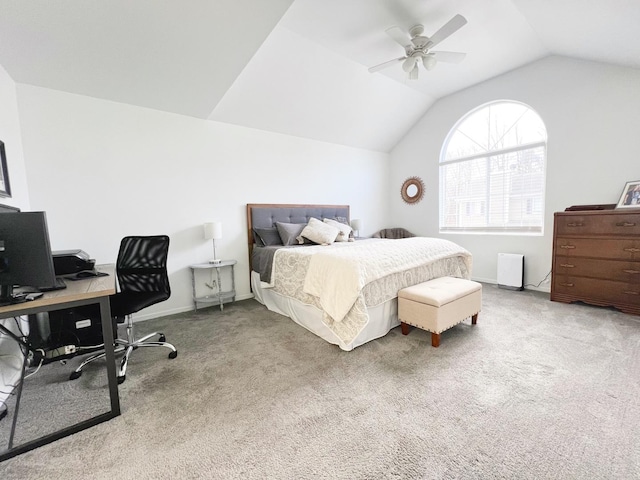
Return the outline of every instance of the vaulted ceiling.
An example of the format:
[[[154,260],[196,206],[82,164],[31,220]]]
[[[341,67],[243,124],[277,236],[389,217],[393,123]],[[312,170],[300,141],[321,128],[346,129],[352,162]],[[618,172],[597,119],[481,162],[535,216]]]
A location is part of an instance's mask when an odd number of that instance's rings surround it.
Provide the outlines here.
[[[0,64],[16,82],[201,118],[384,152],[389,151],[437,99],[548,55],[559,55],[640,68],[640,0],[205,0],[109,0],[23,1],[0,0]],[[469,22],[439,44],[435,50],[465,52],[467,57],[459,64],[438,63],[431,71],[420,70],[418,80],[408,80],[400,62],[374,74],[367,68],[404,55],[404,49],[384,31],[395,25],[406,31],[415,24],[424,24],[424,35],[430,36],[455,15],[462,14]]]

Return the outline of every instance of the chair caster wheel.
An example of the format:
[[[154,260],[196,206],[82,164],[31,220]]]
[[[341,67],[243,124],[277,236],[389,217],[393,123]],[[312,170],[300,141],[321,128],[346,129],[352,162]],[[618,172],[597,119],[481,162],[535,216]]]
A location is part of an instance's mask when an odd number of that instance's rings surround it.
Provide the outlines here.
[[[173,359],[177,357],[178,352],[176,351],[171,351],[168,356],[168,358]]]
[[[74,371],[70,374],[69,378],[70,380],[74,380],[78,378],[82,375],[82,371]]]
[[[117,378],[117,382],[118,384],[122,384],[126,379],[126,375],[122,375],[124,376],[118,376]]]
[[[158,341],[161,342],[166,342],[166,336],[163,334],[162,333],[159,337]]]

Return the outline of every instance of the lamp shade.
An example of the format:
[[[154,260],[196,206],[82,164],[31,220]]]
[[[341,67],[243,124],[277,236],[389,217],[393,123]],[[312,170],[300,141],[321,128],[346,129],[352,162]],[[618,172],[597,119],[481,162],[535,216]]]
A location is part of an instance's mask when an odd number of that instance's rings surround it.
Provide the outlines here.
[[[437,59],[432,55],[428,55],[424,57],[423,58],[423,65],[425,69],[430,70],[436,65],[437,61]]]
[[[405,72],[410,73],[414,68],[419,58],[418,56],[408,56],[403,63],[402,67]]]
[[[222,239],[222,222],[208,222],[204,224],[204,238],[207,240],[218,239]]]
[[[354,219],[350,222],[353,230],[355,230],[359,232],[362,228],[362,220],[360,219]]]

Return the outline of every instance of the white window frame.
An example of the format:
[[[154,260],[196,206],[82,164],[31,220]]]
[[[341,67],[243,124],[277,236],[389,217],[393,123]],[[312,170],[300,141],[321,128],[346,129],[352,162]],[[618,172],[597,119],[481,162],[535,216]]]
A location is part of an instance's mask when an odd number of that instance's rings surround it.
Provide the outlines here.
[[[440,154],[439,173],[439,232],[446,234],[484,234],[527,235],[540,236],[544,234],[544,214],[547,154],[547,142],[546,127],[544,140],[475,154],[446,161],[449,144],[453,136],[466,119],[483,109],[499,104],[505,103],[522,105],[535,114],[540,120],[544,124],[539,114],[527,104],[511,100],[497,100],[482,105],[470,111],[457,121],[446,137]],[[446,202],[443,184],[443,167],[456,163],[472,162],[481,159],[487,159],[487,173],[489,169],[490,158],[513,153],[530,151],[542,148],[542,190],[539,196],[524,199],[527,206],[530,200],[534,210],[536,203],[540,208],[540,223],[535,225],[495,226],[490,226],[488,218],[491,213],[490,202],[491,191],[490,186],[490,177],[488,173],[485,177],[487,185],[485,196],[480,200],[483,205],[482,211],[487,218],[483,226],[444,226],[444,209]],[[460,199],[467,206],[459,206],[458,208],[466,211],[470,206],[470,199]]]

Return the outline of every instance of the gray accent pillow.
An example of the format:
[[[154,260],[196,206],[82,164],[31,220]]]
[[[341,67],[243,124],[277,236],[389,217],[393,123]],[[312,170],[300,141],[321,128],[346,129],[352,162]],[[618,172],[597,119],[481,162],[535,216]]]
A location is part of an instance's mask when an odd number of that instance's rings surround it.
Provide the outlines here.
[[[269,228],[254,228],[254,235],[255,243],[260,246],[264,246],[283,245],[280,235],[276,227],[271,227]]]
[[[276,222],[276,226],[283,245],[287,246],[299,244],[297,238],[305,227],[307,224],[295,224],[279,222]]]

